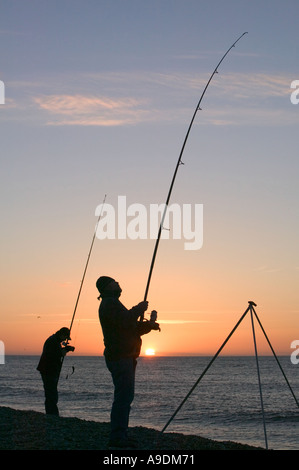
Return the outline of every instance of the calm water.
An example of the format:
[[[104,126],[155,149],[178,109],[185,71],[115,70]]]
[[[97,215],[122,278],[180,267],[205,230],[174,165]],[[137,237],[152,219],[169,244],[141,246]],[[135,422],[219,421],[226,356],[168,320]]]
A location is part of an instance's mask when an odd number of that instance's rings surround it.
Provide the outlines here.
[[[229,440],[265,447],[265,441],[255,357],[223,357],[219,356],[215,361],[171,423],[166,431],[196,434],[216,440]],[[132,408],[130,422],[131,426],[146,426],[161,430],[199,377],[211,359],[207,357],[148,357],[138,359],[135,399]],[[113,390],[110,375],[106,368],[103,357],[66,357],[59,384],[59,407],[61,416],[74,417],[97,421],[109,421],[110,409],[113,396]],[[299,409],[281,372],[274,357],[259,357],[268,446],[273,449],[299,449]],[[44,399],[42,383],[36,368],[39,358],[35,356],[7,356],[5,365],[0,365],[0,387],[1,405],[19,409],[28,409],[44,412]],[[281,357],[279,360],[298,401],[299,397],[299,365],[293,365],[288,357]],[[71,376],[73,365],[76,370]]]

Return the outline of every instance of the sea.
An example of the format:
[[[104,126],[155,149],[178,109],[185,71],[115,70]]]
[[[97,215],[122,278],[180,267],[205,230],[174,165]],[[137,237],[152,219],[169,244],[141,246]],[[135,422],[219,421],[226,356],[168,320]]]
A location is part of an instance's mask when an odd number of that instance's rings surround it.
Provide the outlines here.
[[[151,356],[139,358],[136,371],[135,396],[130,415],[130,426],[142,426],[160,430],[167,426],[164,432],[174,432],[196,435],[219,441],[232,441],[277,450],[299,450],[299,411],[297,402],[292,393],[299,399],[299,365],[293,364],[288,356],[278,357],[280,368],[274,356],[262,356],[258,358],[259,368],[259,376],[255,357],[219,356],[214,360],[210,357],[166,357]],[[109,422],[113,393],[112,381],[103,357],[81,357],[68,355],[64,361],[59,383],[59,408],[61,416],[101,422]],[[5,356],[5,364],[0,364],[0,387],[1,405],[17,409],[44,412],[44,393],[40,376],[36,368],[40,357],[34,356]],[[197,381],[208,366],[207,371],[197,384]],[[179,408],[186,397],[184,404]]]

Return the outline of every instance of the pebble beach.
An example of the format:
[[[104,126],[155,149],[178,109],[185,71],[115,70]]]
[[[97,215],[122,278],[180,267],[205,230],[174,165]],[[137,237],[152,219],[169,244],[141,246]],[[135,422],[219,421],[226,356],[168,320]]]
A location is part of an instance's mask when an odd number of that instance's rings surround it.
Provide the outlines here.
[[[107,450],[110,427],[110,423],[90,421],[75,418],[48,416],[42,413],[28,410],[17,410],[7,407],[0,407],[0,450]],[[129,436],[139,443],[137,450],[177,451],[182,450],[188,451],[209,450],[261,450],[261,448],[251,446],[229,441],[216,441],[198,436],[167,432],[162,434],[157,430],[144,427],[131,427]]]

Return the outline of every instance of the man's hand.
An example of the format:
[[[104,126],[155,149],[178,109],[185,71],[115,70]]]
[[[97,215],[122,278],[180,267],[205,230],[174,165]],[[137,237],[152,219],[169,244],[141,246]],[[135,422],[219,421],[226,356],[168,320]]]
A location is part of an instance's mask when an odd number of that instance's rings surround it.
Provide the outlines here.
[[[137,306],[141,311],[142,309],[142,312],[145,312],[147,310],[148,306],[148,301],[144,301],[140,302]]]
[[[152,330],[157,330],[161,331],[159,324],[157,322],[153,321],[150,320],[149,322]]]

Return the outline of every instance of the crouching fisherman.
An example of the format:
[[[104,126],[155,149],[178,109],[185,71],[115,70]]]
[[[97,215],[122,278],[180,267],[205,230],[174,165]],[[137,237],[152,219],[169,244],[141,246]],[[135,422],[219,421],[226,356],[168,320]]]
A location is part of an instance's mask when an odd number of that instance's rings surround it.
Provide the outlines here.
[[[70,341],[70,329],[63,327],[45,341],[39,363],[36,369],[40,372],[43,383],[45,395],[45,408],[46,414],[59,415],[57,404],[58,402],[58,382],[62,365],[63,359],[67,352],[74,351],[74,347],[67,344],[62,346],[63,341]]]
[[[135,378],[135,371],[138,357],[140,353],[142,343],[141,336],[148,333],[152,330],[159,330],[159,324],[155,322],[155,318],[149,321],[138,321],[138,318],[147,310],[148,302],[144,301],[128,310],[119,300],[122,290],[117,282],[113,279],[106,276],[101,276],[97,281],[96,285],[100,293],[101,303],[99,309],[99,317],[103,333],[105,349],[104,354],[107,367],[111,374],[114,386],[114,399],[111,411],[111,427],[110,438],[108,446],[110,449],[135,447],[134,443],[129,439],[127,433],[128,429],[131,404],[134,398]]]

